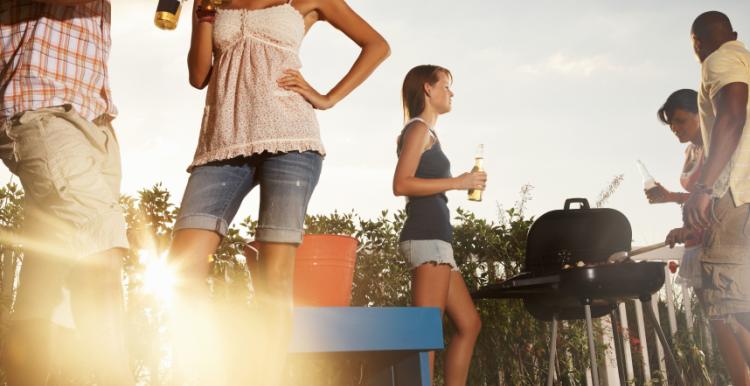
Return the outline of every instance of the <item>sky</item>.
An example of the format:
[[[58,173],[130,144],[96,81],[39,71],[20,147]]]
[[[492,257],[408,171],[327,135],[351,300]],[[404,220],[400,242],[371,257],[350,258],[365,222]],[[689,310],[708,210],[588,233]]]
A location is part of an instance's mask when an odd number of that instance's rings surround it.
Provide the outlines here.
[[[453,73],[453,111],[439,118],[436,129],[455,176],[471,168],[477,144],[484,144],[488,184],[482,203],[468,201],[465,191],[448,192],[450,210],[461,207],[489,220],[498,220],[498,209],[513,207],[524,184],[533,185],[526,213],[537,217],[547,211],[561,209],[566,198],[587,197],[592,204],[617,174],[625,179],[606,205],[624,213],[630,219],[635,245],[662,241],[670,229],[681,225],[680,208],[674,204],[648,205],[642,190],[643,183],[635,165],[640,158],[656,179],[670,190],[678,190],[684,147],[656,117],[656,111],[674,89],[699,87],[700,66],[693,53],[688,30],[696,15],[713,8],[729,15],[741,41],[750,35],[750,1],[647,1],[559,0],[526,2],[498,0],[350,0],[348,4],[386,38],[393,53],[366,82],[331,110],[317,112],[327,153],[320,181],[309,206],[310,215],[353,210],[366,218],[402,208],[405,200],[392,196],[391,181],[396,162],[394,141],[403,124],[400,96],[401,83],[406,72],[415,65],[430,63],[447,67]],[[186,59],[190,35],[189,20],[185,13],[176,31],[161,31],[152,24],[156,0],[113,0],[111,84],[119,115],[114,124],[120,141],[123,165],[123,193],[132,195],[161,181],[178,205],[187,181],[186,167],[190,164],[197,144],[205,92],[189,86]],[[317,23],[309,32],[301,48],[302,73],[320,92],[326,92],[345,74],[360,51],[346,36],[326,23]],[[246,198],[234,223],[257,212],[257,190]],[[0,178],[10,179],[9,171],[2,169]]]

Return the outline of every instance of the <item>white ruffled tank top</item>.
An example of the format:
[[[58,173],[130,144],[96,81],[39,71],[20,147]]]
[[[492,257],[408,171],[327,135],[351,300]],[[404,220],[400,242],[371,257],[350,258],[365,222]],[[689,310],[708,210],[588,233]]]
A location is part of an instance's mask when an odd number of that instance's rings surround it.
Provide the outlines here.
[[[315,151],[323,155],[325,151],[320,138],[320,132],[314,108],[298,93],[281,89],[276,82],[285,69],[300,69],[299,48],[305,33],[304,18],[289,2],[271,7],[256,10],[240,9],[219,9],[214,20],[213,34],[214,61],[207,94],[199,141],[193,161],[188,170],[205,163],[266,152]]]

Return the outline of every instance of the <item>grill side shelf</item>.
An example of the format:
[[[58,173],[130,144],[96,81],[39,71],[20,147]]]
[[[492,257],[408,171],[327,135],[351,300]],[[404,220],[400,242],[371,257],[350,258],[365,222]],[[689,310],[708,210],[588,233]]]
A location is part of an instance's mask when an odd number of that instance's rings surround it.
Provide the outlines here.
[[[488,285],[472,293],[473,299],[489,299],[512,298],[524,298],[530,295],[542,294],[557,291],[560,280],[560,275],[550,275],[534,277],[528,273],[524,273],[502,282]]]

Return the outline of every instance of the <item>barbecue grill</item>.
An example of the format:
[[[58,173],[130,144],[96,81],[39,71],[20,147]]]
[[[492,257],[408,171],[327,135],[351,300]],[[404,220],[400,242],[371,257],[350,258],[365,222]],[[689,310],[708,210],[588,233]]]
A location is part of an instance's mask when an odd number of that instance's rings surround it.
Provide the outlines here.
[[[566,199],[563,209],[547,212],[533,223],[527,236],[526,257],[522,273],[499,283],[487,285],[472,294],[475,299],[489,299],[522,298],[525,307],[534,318],[552,322],[552,335],[550,353],[550,363],[547,385],[552,386],[557,334],[557,321],[562,320],[586,319],[593,382],[594,386],[598,386],[599,382],[592,328],[592,319],[610,314],[614,328],[619,320],[618,302],[638,298],[644,303],[647,316],[653,326],[665,350],[667,362],[677,377],[678,384],[684,385],[683,379],[661,328],[651,306],[651,296],[663,286],[665,279],[664,262],[635,262],[628,260],[617,263],[608,262],[608,258],[618,252],[631,250],[632,231],[628,220],[621,212],[607,208],[590,208],[588,200],[580,198]],[[615,343],[621,382],[625,384],[622,362],[624,356],[622,335],[614,331]]]

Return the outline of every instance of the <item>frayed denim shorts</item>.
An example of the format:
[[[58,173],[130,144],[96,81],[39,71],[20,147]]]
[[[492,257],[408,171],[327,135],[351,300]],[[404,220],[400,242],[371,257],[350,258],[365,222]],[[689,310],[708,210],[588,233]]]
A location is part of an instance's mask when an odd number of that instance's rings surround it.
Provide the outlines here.
[[[256,185],[260,185],[260,202],[255,240],[262,242],[300,244],[302,240],[304,220],[310,198],[320,176],[322,165],[322,156],[316,152],[266,153],[211,163],[195,167],[192,171],[184,195],[174,229],[201,229],[213,231],[225,237],[228,227],[236,214],[243,199]]]
[[[430,239],[428,240],[406,240],[399,243],[399,250],[401,254],[406,260],[410,268],[413,269],[428,263],[436,265],[446,264],[450,266],[452,271],[459,271],[453,253],[453,249],[451,243],[437,239]]]

